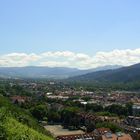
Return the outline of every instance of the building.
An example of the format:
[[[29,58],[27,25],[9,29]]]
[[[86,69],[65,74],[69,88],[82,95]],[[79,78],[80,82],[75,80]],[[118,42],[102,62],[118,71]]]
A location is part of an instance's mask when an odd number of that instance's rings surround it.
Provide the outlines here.
[[[133,116],[140,116],[140,104],[134,104],[132,108],[133,110]]]
[[[122,133],[120,132],[113,134],[110,132],[109,132],[105,133],[105,134],[101,136],[100,140],[133,140],[131,136],[128,134]]]
[[[94,134],[97,136],[103,135],[107,133],[107,132],[111,132],[112,131],[108,128],[98,128],[94,130]]]
[[[12,102],[12,103],[16,103],[21,104],[27,102],[25,101],[29,101],[29,97],[23,96],[14,96],[10,97],[10,98]]]
[[[125,121],[126,124],[130,126],[132,126],[136,128],[140,128],[140,117],[130,116],[128,116]]]
[[[93,133],[89,133],[85,134],[82,134],[70,135],[59,136],[55,139],[58,140],[96,140]]]
[[[69,135],[59,136],[55,139],[58,140],[133,140],[131,136],[128,134],[123,133],[119,132],[114,134],[115,133],[107,132],[103,134],[101,136],[100,134],[98,138],[98,135],[97,137],[95,133],[87,133],[83,134]],[[105,129],[100,129],[104,132]],[[107,128],[106,130],[108,130]]]

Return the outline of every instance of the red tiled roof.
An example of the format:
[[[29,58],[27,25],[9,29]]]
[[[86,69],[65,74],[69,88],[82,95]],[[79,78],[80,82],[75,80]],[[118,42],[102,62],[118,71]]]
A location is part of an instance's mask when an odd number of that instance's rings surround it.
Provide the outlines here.
[[[92,133],[85,133],[87,134],[83,134],[69,135],[63,135],[65,136],[61,135],[63,136],[59,136],[55,139],[60,140],[74,140],[84,138],[89,138],[89,140],[94,140],[94,134]]]
[[[28,99],[28,97],[22,96],[13,96],[9,98],[13,101],[24,101]]]

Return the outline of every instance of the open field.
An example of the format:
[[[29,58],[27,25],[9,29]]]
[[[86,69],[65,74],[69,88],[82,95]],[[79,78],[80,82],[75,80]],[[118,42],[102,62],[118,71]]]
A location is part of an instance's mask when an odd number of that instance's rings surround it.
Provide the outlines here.
[[[68,135],[79,134],[83,134],[85,133],[81,130],[73,130],[71,131],[67,129],[62,129],[64,128],[60,125],[49,125],[45,126],[46,130],[50,132],[52,135],[56,137],[62,135]]]

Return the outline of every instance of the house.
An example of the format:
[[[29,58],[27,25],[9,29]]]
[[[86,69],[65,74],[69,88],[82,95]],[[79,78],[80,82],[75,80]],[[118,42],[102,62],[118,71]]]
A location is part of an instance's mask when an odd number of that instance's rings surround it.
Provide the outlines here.
[[[133,114],[135,116],[140,116],[140,104],[135,104],[132,106]]]
[[[109,132],[105,133],[105,134],[101,136],[100,140],[133,140],[131,136],[129,134],[121,133],[122,132],[114,133]]]
[[[101,135],[99,136],[101,137],[97,137],[94,133],[89,133],[81,134],[69,135],[59,136],[55,139],[58,140],[133,140],[131,136],[128,134],[123,133],[119,132],[114,134],[110,132],[106,132],[105,134]],[[103,130],[105,129],[100,129]]]
[[[108,132],[110,132],[112,131],[108,128],[98,128],[94,130],[94,134],[97,136],[103,135]]]
[[[59,136],[55,139],[58,140],[96,140],[93,133],[87,133],[83,134],[81,134],[69,135]]]
[[[136,128],[140,128],[140,117],[130,116],[128,116],[125,121],[126,124],[130,126],[134,126]]]
[[[27,102],[25,101],[29,101],[29,98],[25,96],[14,96],[10,97],[10,98],[12,102],[12,103],[16,103],[21,104]]]
[[[115,117],[105,116],[98,116],[100,119],[101,120],[104,122],[109,122],[120,123],[121,119],[120,121],[119,117]]]
[[[57,95],[59,96],[55,95],[50,95],[46,97],[52,99],[57,99],[66,100],[70,97],[66,96]]]

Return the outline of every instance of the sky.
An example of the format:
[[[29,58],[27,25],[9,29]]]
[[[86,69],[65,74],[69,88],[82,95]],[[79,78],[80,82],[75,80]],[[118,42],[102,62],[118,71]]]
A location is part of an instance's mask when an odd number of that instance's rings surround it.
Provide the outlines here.
[[[30,65],[58,67],[62,66],[71,67],[75,67],[84,69],[88,68],[92,68],[105,65],[131,65],[140,62],[140,1],[138,0],[68,0],[0,0],[0,66],[28,66]]]

